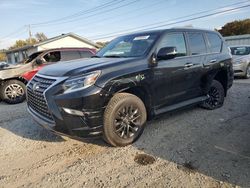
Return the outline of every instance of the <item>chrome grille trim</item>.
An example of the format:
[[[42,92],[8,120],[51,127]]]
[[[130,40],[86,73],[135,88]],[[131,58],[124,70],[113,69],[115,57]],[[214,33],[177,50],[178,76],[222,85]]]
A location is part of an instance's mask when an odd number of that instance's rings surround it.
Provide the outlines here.
[[[44,94],[46,90],[50,88],[57,80],[56,78],[48,77],[47,76],[35,75],[35,76],[29,83],[27,87],[27,102],[29,107],[34,111],[39,114],[46,119],[51,120],[49,121],[54,121],[54,120],[50,112],[49,111],[47,102]],[[34,84],[38,84],[37,83],[39,84],[39,88],[35,90],[33,88]]]

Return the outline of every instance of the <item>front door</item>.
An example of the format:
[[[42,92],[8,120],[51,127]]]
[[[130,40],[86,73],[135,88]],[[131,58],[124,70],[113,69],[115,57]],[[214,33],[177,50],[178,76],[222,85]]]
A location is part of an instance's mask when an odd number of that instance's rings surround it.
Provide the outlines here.
[[[196,89],[197,85],[197,79],[199,79],[202,67],[202,63],[198,63],[193,57],[188,54],[187,45],[184,33],[169,33],[164,36],[161,41],[157,49],[165,47],[176,47],[177,51],[177,55],[174,59],[166,60],[159,60],[157,66],[153,68],[153,76],[154,74],[153,84],[155,104],[156,109],[178,103],[199,96],[200,92]]]

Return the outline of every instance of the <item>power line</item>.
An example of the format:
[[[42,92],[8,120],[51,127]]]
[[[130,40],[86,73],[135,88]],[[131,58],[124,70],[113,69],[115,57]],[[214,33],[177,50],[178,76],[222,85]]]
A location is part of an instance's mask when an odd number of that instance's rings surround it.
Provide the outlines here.
[[[149,7],[150,8],[152,9],[152,7],[157,5],[161,3],[161,1],[165,1],[166,0],[161,0],[158,2],[153,2],[153,3],[146,6],[137,8],[129,11],[123,12],[122,14],[114,15],[104,18],[103,18],[96,20],[95,19],[95,23],[102,22],[106,21],[110,19],[110,20],[115,21],[113,20],[114,16],[116,18],[121,18],[118,16],[121,16],[125,14],[129,14],[128,13],[140,10],[144,10]],[[93,26],[95,25],[91,24],[94,22],[92,21],[90,22],[84,22],[84,25],[88,25],[88,26],[79,28],[80,29],[73,30],[73,32],[76,32],[84,30],[85,30],[85,31],[93,28],[89,26]],[[126,17],[122,17],[122,19],[114,20],[116,21],[120,21],[128,18]],[[158,10],[152,10],[154,11],[149,11],[151,12],[160,11]],[[57,32],[60,30],[57,30],[53,32]],[[165,8],[165,9],[167,8],[163,7],[161,8]],[[75,26],[71,27],[74,28],[74,27]],[[148,11],[147,14],[149,13]],[[143,14],[145,14],[144,12]],[[137,16],[139,16],[138,14]],[[131,18],[133,18],[132,16]]]
[[[93,12],[98,11],[102,8],[105,8],[111,5],[111,6],[115,4],[118,4],[124,1],[125,0],[113,0],[108,2],[92,8],[91,9],[83,10],[73,14],[63,17],[48,21],[36,23],[31,24],[31,26],[36,26],[40,25],[49,24],[57,22],[64,21],[67,19],[71,19],[72,18],[81,16],[85,14]]]
[[[94,14],[92,14],[88,16],[86,16],[82,18],[81,17],[79,18],[72,19],[68,21],[63,21],[56,23],[50,26],[56,26],[62,24],[74,22],[76,21],[85,19],[99,15],[102,15],[100,14],[108,12],[122,8],[135,3],[139,1],[142,1],[140,0],[134,0],[134,1],[124,4],[108,9],[105,10],[105,9],[101,11]],[[44,24],[45,25],[40,25],[38,26],[33,24],[33,26],[39,27],[40,26],[47,26]],[[112,5],[113,6],[108,6],[110,7],[114,6]],[[48,24],[46,25],[51,25],[49,24]],[[97,11],[99,11],[98,9]]]
[[[168,21],[174,21],[185,18],[197,15],[206,13],[217,10],[217,9],[228,8],[229,6],[233,6],[243,4],[249,2],[249,0],[245,1],[243,1],[236,3],[230,4],[225,6],[219,7],[215,9],[203,11],[196,13],[185,16],[175,18],[170,20],[158,22],[153,24],[149,24],[148,26],[156,25],[159,24],[164,23]],[[104,36],[106,36],[102,34],[100,35],[95,36],[95,37]],[[158,10],[152,10],[154,11],[149,11],[151,12],[160,11]],[[109,20],[107,19],[102,19],[102,22],[106,20]],[[81,30],[76,30],[79,31],[80,31],[84,29],[85,28],[81,28]],[[119,19],[119,21],[124,20],[124,17],[123,19]],[[134,15],[133,17],[129,17],[132,19],[133,19]],[[125,19],[128,19],[128,17],[125,17]],[[135,28],[138,29],[138,27]],[[111,22],[114,23],[116,22]],[[164,6],[163,8],[165,8]],[[85,24],[87,24],[86,22]],[[143,27],[145,27],[144,25]],[[137,16],[138,18],[138,15]]]
[[[23,26],[14,31],[0,38],[4,39],[16,34],[17,33],[18,33],[24,29],[25,29],[25,26]]]
[[[140,7],[133,10],[127,11],[125,13],[123,12],[122,14],[114,15],[104,18],[103,18],[99,20],[95,20],[95,22],[100,22],[100,21],[102,22],[110,20],[113,21],[110,23],[114,23],[118,21],[126,20],[130,18],[133,19],[135,16],[129,17],[122,17],[122,19],[118,19],[114,20],[113,18],[115,17],[116,18],[121,18],[116,16],[121,16],[125,14],[132,13],[135,11],[141,10],[145,10],[147,8],[151,8],[152,10],[152,7],[157,5],[163,2],[160,1],[164,1],[166,0],[161,0],[158,2],[153,2],[153,4],[149,4],[148,6]],[[85,27],[83,28],[79,28],[81,29],[74,30],[74,32],[85,30],[85,31],[92,28],[88,27]],[[155,12],[161,10],[159,9],[155,10],[147,11],[146,14]],[[84,22],[84,25],[88,25],[89,24],[94,22]],[[136,15],[136,18],[137,17],[141,15],[143,15],[146,13],[144,12],[145,13]],[[165,9],[167,8],[164,7],[160,7]]]
[[[177,19],[169,20],[165,21],[166,24],[164,24],[152,27],[147,27],[149,26],[156,25],[157,23],[145,25],[140,27],[133,28],[126,30],[121,30],[117,32],[110,33],[103,35],[98,35],[90,37],[91,39],[92,37],[94,41],[95,40],[104,39],[114,37],[126,32],[126,33],[130,32],[141,31],[154,29],[162,27],[164,27],[176,24],[182,23],[199,19],[216,15],[241,9],[245,8],[250,7],[250,5],[244,5],[246,6],[242,6],[234,8],[233,8],[226,10],[220,11],[213,13],[208,14],[196,17],[182,20],[174,22],[171,21],[173,21]],[[183,18],[189,17],[192,15],[188,15],[186,16],[180,17]],[[137,28],[143,28],[141,29],[137,30],[139,29]],[[173,22],[171,23],[167,23],[169,22]],[[130,31],[133,30],[135,31]],[[206,12],[205,10],[204,12]],[[211,12],[210,10],[209,12]],[[195,14],[191,14],[193,15]],[[179,17],[178,19],[180,19]],[[163,23],[162,21],[161,23]],[[104,37],[101,37],[102,36]]]

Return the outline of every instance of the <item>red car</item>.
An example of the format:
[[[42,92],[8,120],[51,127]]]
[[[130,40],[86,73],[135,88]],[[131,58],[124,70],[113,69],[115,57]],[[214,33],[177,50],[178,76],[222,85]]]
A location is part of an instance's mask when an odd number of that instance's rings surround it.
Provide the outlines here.
[[[36,61],[36,65],[39,65],[32,70],[27,72],[22,75],[23,78],[28,81],[32,79],[35,74],[43,67],[47,65],[55,63],[59,61],[67,61],[75,59],[84,58],[90,58],[90,57],[95,55],[96,51],[95,49],[83,48],[63,48],[59,49],[56,49],[40,52],[35,53],[30,56],[32,60],[30,61]],[[28,63],[30,58],[24,63]],[[32,58],[31,56],[37,56]]]
[[[95,55],[96,51],[95,49],[85,48],[60,48],[56,49],[52,49],[38,52],[31,54],[28,59],[23,63],[18,64],[14,65],[10,65],[6,64],[6,65],[0,68],[0,99],[10,104],[15,104],[23,102],[25,100],[26,84],[42,67],[62,61],[68,61],[76,59],[85,58],[89,58]]]

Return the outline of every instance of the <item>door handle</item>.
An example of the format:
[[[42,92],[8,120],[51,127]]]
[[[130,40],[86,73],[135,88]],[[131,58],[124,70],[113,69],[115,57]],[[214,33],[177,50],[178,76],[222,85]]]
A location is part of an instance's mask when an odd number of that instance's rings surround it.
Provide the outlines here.
[[[190,63],[186,63],[185,66],[187,68],[191,67],[195,64]]]
[[[212,59],[214,60],[210,60],[209,63],[216,63],[217,61],[217,59]]]

